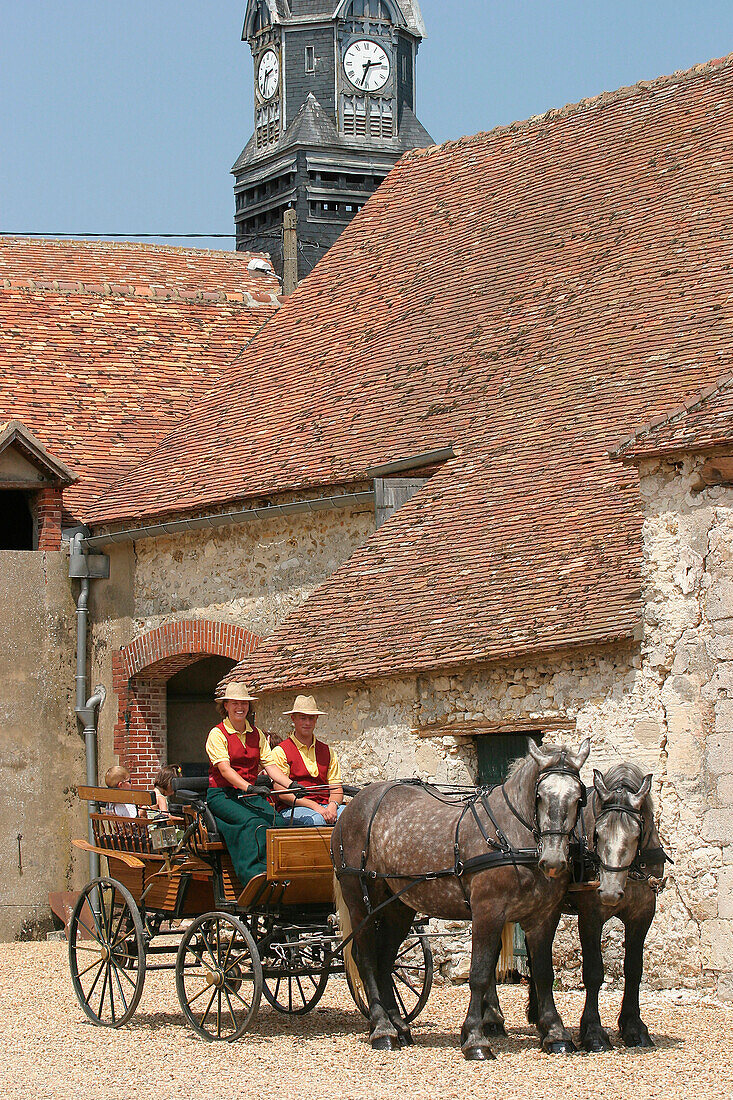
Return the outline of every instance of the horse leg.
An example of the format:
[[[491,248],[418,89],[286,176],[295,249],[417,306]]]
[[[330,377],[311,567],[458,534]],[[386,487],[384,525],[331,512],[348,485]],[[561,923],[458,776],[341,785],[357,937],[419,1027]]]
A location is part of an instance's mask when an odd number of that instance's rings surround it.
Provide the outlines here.
[[[578,918],[578,927],[582,950],[583,980],[586,992],[586,999],[580,1025],[580,1038],[584,1049],[589,1052],[604,1052],[613,1049],[608,1035],[602,1026],[599,1011],[598,998],[604,975],[603,961],[601,947],[601,934],[604,920],[597,911],[581,909]]]
[[[496,970],[501,952],[502,942],[500,938],[496,948],[493,964],[490,968],[490,977],[488,990],[484,993],[482,1023],[484,1036],[506,1035],[505,1019],[499,1003],[496,980]]]
[[[654,914],[654,905],[641,917],[629,918],[625,921],[625,950],[624,967],[625,985],[618,1025],[622,1040],[627,1047],[638,1047],[651,1048],[655,1045],[640,1015],[639,990],[643,968],[643,954],[644,942]]]
[[[539,1013],[537,1001],[537,992],[533,977],[531,951],[527,942],[527,960],[529,985],[527,1006],[526,1009],[526,1017],[528,1022],[535,1026],[539,1026]]]
[[[342,880],[340,887],[343,902],[348,910],[348,926],[342,925],[343,933],[348,935],[352,928],[359,929],[354,935],[354,957],[362,982],[369,1010],[370,1041],[373,1048],[379,1050],[395,1050],[399,1048],[399,1035],[382,1003],[378,979],[379,958],[375,920],[366,920],[367,908],[359,886],[352,881]],[[377,905],[376,901],[372,898],[372,905]],[[338,910],[341,917],[341,902]]]
[[[554,978],[552,958],[552,947],[560,915],[560,909],[538,925],[526,926],[524,930],[532,960],[532,977],[536,992],[538,1016],[537,1026],[542,1039],[542,1048],[549,1053],[573,1053],[576,1049],[570,1034],[564,1026],[555,1005],[552,989]]]
[[[504,921],[502,916],[497,921],[484,912],[479,915],[474,915],[472,933],[472,954],[469,981],[471,991],[468,1012],[461,1031],[461,1048],[467,1060],[486,1060],[494,1058],[483,1030],[483,1002],[491,981],[491,973],[495,968],[501,941],[501,933]]]
[[[377,978],[381,1002],[397,1032],[401,1046],[409,1046],[413,1044],[412,1036],[408,1025],[397,1002],[393,971],[398,951],[409,931],[415,916],[414,911],[397,899],[389,905],[383,912],[378,931],[379,950]]]

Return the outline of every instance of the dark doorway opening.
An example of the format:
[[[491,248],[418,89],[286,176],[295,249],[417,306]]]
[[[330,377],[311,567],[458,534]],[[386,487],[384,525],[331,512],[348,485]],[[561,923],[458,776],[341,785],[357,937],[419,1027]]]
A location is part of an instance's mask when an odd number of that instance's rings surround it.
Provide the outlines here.
[[[33,518],[29,504],[29,494],[20,490],[3,490],[0,494],[0,550],[21,551],[34,549],[34,529]]]
[[[213,699],[217,684],[234,666],[236,662],[230,658],[216,656],[204,658],[173,676],[167,681],[167,758],[169,763],[181,766],[183,776],[208,775],[208,765],[205,750],[206,739],[211,728],[220,721]]]

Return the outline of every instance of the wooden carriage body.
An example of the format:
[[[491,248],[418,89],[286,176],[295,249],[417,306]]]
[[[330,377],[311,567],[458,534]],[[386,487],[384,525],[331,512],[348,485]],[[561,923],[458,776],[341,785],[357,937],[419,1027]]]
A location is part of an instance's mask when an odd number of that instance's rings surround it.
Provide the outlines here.
[[[217,909],[272,911],[282,909],[314,910],[333,907],[333,868],[330,855],[331,826],[267,830],[266,871],[243,885],[238,878],[225,844],[217,835],[211,836],[201,818],[196,819],[194,811],[184,806],[180,826],[196,825],[186,850],[172,858],[166,852],[155,851],[149,828],[153,821],[98,812],[90,814],[93,842],[73,840],[76,847],[107,857],[110,875],[128,889],[138,906],[173,919],[195,916]],[[140,792],[109,792],[102,788],[83,787],[78,790],[82,798],[99,803],[112,794],[117,796],[114,801],[136,802],[141,808],[152,805],[149,796]]]

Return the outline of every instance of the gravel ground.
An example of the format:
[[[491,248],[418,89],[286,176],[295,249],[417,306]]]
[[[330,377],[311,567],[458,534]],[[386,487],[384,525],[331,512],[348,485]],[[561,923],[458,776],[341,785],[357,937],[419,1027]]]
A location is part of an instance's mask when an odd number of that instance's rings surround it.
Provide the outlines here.
[[[253,1029],[237,1044],[206,1044],[186,1028],[176,999],[173,973],[149,974],[137,1013],[127,1028],[115,1031],[88,1024],[72,992],[64,943],[25,943],[0,946],[0,1096],[49,1099],[85,1096],[92,1100],[207,1098],[336,1097],[352,1100],[405,1097],[456,1098],[486,1096],[493,1098],[596,1097],[617,1100],[661,1100],[681,1094],[687,1099],[733,1097],[733,1008],[684,992],[646,993],[642,1012],[658,1047],[651,1051],[628,1051],[618,1046],[608,1055],[548,1056],[539,1051],[537,1037],[524,1021],[525,988],[507,986],[500,991],[510,1035],[492,1042],[497,1061],[480,1064],[465,1063],[458,1048],[458,1033],[467,1005],[467,988],[436,987],[423,1014],[413,1026],[416,1047],[391,1054],[372,1052],[366,1040],[365,1020],[356,1011],[343,979],[332,979],[319,1006],[309,1016],[287,1020],[263,1003]],[[583,1002],[580,993],[557,993],[557,1003],[569,1027],[576,1028]],[[620,997],[611,991],[603,996],[602,1016],[609,1031],[618,1012]]]

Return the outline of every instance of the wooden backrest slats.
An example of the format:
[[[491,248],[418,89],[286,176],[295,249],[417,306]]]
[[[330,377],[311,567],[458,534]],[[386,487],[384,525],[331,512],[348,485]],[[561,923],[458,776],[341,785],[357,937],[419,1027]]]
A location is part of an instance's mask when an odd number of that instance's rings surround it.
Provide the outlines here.
[[[153,852],[152,843],[145,819],[136,819],[107,814],[90,814],[95,842],[99,847],[139,854],[149,854]]]

